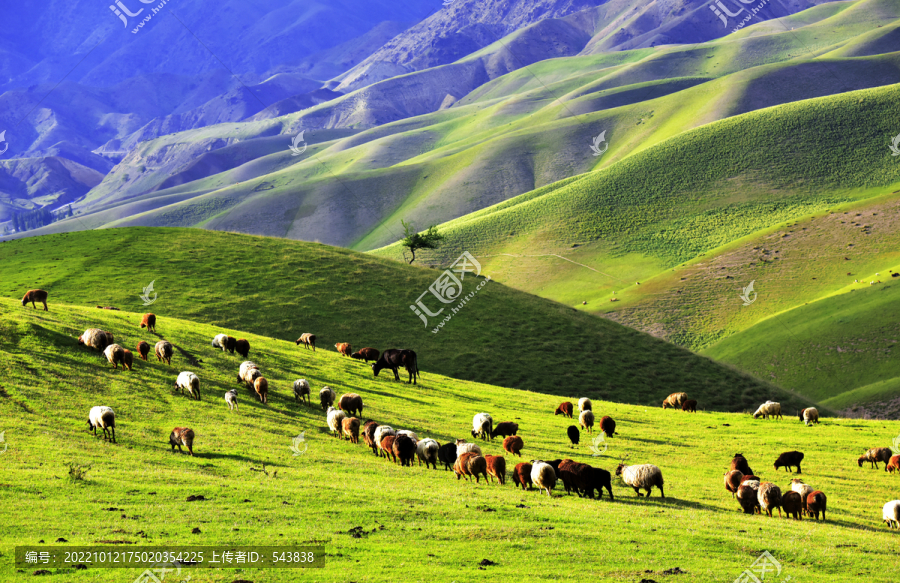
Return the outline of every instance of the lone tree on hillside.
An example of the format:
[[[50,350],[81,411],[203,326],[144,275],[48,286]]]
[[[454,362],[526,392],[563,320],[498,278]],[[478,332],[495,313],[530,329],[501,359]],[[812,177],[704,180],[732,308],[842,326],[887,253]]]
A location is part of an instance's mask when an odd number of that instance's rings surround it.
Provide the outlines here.
[[[437,231],[436,225],[430,226],[427,231],[420,233],[416,232],[412,224],[401,220],[404,230],[404,237],[401,241],[401,245],[411,251],[413,257],[409,260],[409,264],[413,263],[415,259],[415,253],[417,249],[436,249],[445,237]]]

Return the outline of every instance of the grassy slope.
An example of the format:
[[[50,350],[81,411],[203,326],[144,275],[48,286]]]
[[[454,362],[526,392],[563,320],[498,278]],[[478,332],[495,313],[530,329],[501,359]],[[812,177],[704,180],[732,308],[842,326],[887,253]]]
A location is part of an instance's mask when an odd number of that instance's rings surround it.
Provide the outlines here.
[[[10,558],[14,546],[66,538],[68,545],[90,545],[100,540],[129,540],[126,551],[148,544],[320,544],[327,549],[326,569],[321,571],[191,570],[192,582],[269,581],[391,581],[460,580],[505,581],[665,579],[661,572],[679,566],[684,582],[732,581],[766,549],[783,565],[782,577],[830,582],[859,578],[888,582],[896,578],[889,568],[897,536],[879,524],[882,503],[896,497],[896,476],[857,467],[854,459],[866,447],[890,445],[900,423],[828,419],[809,429],[788,416],[784,421],[754,421],[747,415],[701,412],[695,415],[595,401],[595,411],[615,417],[619,429],[603,457],[591,457],[587,438],[575,451],[569,448],[564,429],[571,422],[551,414],[560,397],[499,388],[428,374],[416,388],[373,376],[364,364],[322,350],[314,355],[283,341],[164,316],[159,321],[159,334],[204,361],[193,368],[178,351],[171,366],[139,360],[133,372],[114,371],[95,353],[77,345],[74,338],[87,326],[110,329],[125,346],[156,338],[136,327],[138,314],[52,304],[52,312],[24,311],[17,302],[0,298],[0,374],[3,378],[0,414],[7,450],[1,455],[6,471],[0,491],[0,552]],[[328,437],[323,412],[289,401],[290,383],[298,377],[364,396],[367,417],[444,441],[467,434],[473,413],[489,410],[497,420],[517,420],[526,445],[523,460],[569,457],[611,470],[622,455],[663,468],[667,498],[637,499],[631,490],[614,483],[615,502],[582,500],[556,491],[553,499],[500,486],[458,482],[449,472],[393,466],[359,446]],[[790,476],[770,468],[776,452],[796,448],[806,453],[803,478],[829,495],[827,523],[742,515],[722,485],[721,476],[734,452],[744,452],[759,475],[786,488]],[[241,359],[210,348],[209,337],[223,330],[252,341],[254,358],[271,382],[270,403],[264,407],[239,388],[239,412],[229,413],[223,401]],[[118,445],[107,444],[85,432],[88,409],[102,403],[116,410]],[[61,573],[50,580],[85,581],[134,580],[140,570],[110,571],[92,569]],[[176,424],[196,431],[195,457],[170,453],[166,436]],[[202,402],[173,394],[171,385],[180,370],[193,370],[201,377]],[[86,481],[72,482],[66,478],[68,463],[91,464]],[[301,431],[308,441],[307,454],[293,458],[289,445]],[[10,559],[0,564],[0,579],[18,580]],[[22,499],[40,520],[21,521]],[[355,540],[347,532],[358,526],[375,533]],[[569,384],[560,389],[573,399],[583,393]],[[499,443],[485,445],[486,453],[501,454]],[[264,464],[277,478],[254,472]],[[199,494],[208,500],[187,503],[185,497]],[[498,565],[477,570],[482,558]]]
[[[409,308],[437,277],[438,271],[399,265],[394,262],[323,245],[189,229],[115,229],[26,239],[0,244],[0,264],[14,276],[3,280],[0,296],[15,298],[34,286],[49,290],[52,303],[111,306],[141,311],[140,291],[152,281],[159,296],[151,308],[157,315],[177,317],[255,331],[292,342],[306,331],[317,334],[320,347],[330,351],[336,342],[351,342],[354,347],[410,347],[419,353],[419,365],[428,375],[434,372],[505,386],[567,395],[576,386],[583,394],[631,403],[659,403],[669,393],[684,389],[711,409],[742,410],[770,397],[798,404],[801,400],[752,378],[631,329],[491,282],[436,334],[424,326]],[[477,285],[471,276],[463,282],[467,293]],[[436,299],[425,303],[435,309]]]

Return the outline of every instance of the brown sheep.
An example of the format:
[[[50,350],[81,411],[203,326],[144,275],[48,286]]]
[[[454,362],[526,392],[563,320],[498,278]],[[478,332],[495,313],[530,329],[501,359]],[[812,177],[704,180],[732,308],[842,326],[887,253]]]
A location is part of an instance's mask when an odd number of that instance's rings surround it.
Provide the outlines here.
[[[339,402],[339,408],[344,411],[349,415],[361,415],[363,411],[363,402],[360,395],[353,393],[348,393],[341,396]]]
[[[146,341],[141,341],[137,344],[136,349],[140,356],[140,358],[146,361],[148,360],[148,355],[150,351],[150,346]]]
[[[523,490],[532,489],[532,480],[531,478],[532,464],[523,462],[516,465],[513,472],[513,483],[517,486],[521,486]]]
[[[48,311],[47,300],[49,294],[45,290],[39,289],[35,289],[27,291],[22,300],[22,305],[27,307],[27,303],[32,303],[34,309],[36,309],[35,302],[43,303],[45,312]]]
[[[683,392],[677,393],[672,393],[663,401],[662,406],[663,409],[670,407],[677,409],[681,409],[684,403],[687,399],[687,393]]]
[[[133,371],[133,353],[127,349],[123,349],[123,368],[127,368],[129,371]]]
[[[374,441],[375,430],[379,424],[369,419],[365,424],[363,430],[363,438],[366,445],[372,449],[374,455],[378,455],[378,444]]]
[[[750,474],[752,475],[744,475],[741,479],[741,484],[742,484],[747,481],[754,481],[761,482],[761,478],[757,476]]]
[[[302,342],[307,350],[311,348],[315,353],[315,347],[316,335],[309,333],[303,333],[295,343],[299,346]]]
[[[616,422],[612,418],[608,416],[604,416],[601,420],[600,425],[601,431],[608,437],[612,437],[616,432]]]
[[[411,466],[416,454],[416,443],[410,436],[403,434],[397,434],[393,440],[392,448],[395,458],[399,458],[401,466]]]
[[[235,341],[234,350],[240,355],[245,358],[247,358],[250,350],[250,346],[249,342],[245,339],[239,339]]]
[[[455,462],[454,469],[458,479],[465,475],[468,482],[470,476],[474,476],[478,484],[480,481],[480,476],[483,475],[487,482],[487,463],[485,457],[473,452],[469,452],[461,455]]]
[[[883,460],[887,465],[892,455],[890,448],[871,448],[862,456],[858,459],[858,466],[861,467],[865,461],[870,462],[870,469],[873,467],[878,470],[878,462]]]
[[[730,470],[738,470],[742,472],[745,476],[749,475],[753,475],[753,471],[750,468],[748,462],[741,453],[735,455],[730,466]]]
[[[193,430],[189,428],[184,428],[176,427],[170,435],[170,444],[174,453],[176,445],[181,453],[182,451],[181,446],[183,445],[187,447],[190,455],[193,456],[192,445],[195,435]]]
[[[352,444],[359,444],[359,433],[360,421],[355,417],[351,417],[342,419],[342,433],[349,438]]]
[[[110,364],[114,364],[114,368],[118,369],[118,365],[124,361],[124,350],[119,344],[111,344],[104,349],[104,354]]]
[[[163,361],[167,363],[165,364],[171,365],[171,358],[173,354],[173,348],[172,344],[164,340],[158,341],[155,346],[155,353],[159,361]]]
[[[505,437],[502,446],[504,450],[512,455],[515,455],[521,457],[520,453],[524,446],[523,439],[519,436],[513,436]]]
[[[393,447],[395,436],[393,435],[389,435],[384,437],[379,445],[379,449],[384,452],[385,456],[389,459],[393,458],[394,463],[398,462],[396,456],[393,452]],[[379,457],[381,454],[379,452]]]
[[[492,482],[495,477],[501,486],[505,484],[506,478],[506,465],[505,458],[501,456],[489,455],[485,456],[487,473]]]
[[[570,402],[564,402],[559,405],[555,412],[555,415],[559,415],[561,414],[569,418],[573,418],[574,405]]]
[[[517,423],[511,422],[500,422],[490,432],[492,438],[499,436],[514,436],[518,433],[519,426]]]
[[[759,481],[748,481],[741,485],[737,492],[736,497],[742,509],[745,514],[753,514],[759,512],[758,492],[759,488]]]
[[[795,465],[798,474],[802,473],[801,467],[801,463],[804,458],[804,453],[797,451],[789,451],[781,454],[775,462],[774,465],[776,471],[781,467],[785,467],[787,471],[791,472],[791,467]]]
[[[235,353],[237,340],[233,337],[227,336],[225,344],[225,350],[229,351],[230,355]]]
[[[686,400],[682,405],[682,411],[696,413],[697,401],[692,399],[690,400]]]
[[[376,349],[367,347],[351,354],[351,358],[359,360],[364,360],[367,364],[370,360],[373,361],[378,361],[381,353]]]
[[[900,474],[900,455],[893,455],[890,459],[886,467],[886,471],[893,473],[896,469]]]
[[[809,515],[817,520],[819,519],[819,513],[821,512],[823,521],[825,521],[825,515],[827,503],[827,498],[823,492],[818,490],[811,493],[807,496],[806,510],[808,515]]]
[[[742,481],[743,475],[739,470],[730,470],[724,474],[724,479],[726,490],[732,493],[733,498],[735,498],[736,493],[740,487]]]
[[[153,313],[149,313],[143,315],[140,325],[140,328],[147,328],[148,332],[155,333],[156,331],[156,317]]]
[[[268,380],[261,376],[256,378],[253,384],[253,387],[261,403],[267,403]]]
[[[347,357],[351,356],[352,352],[351,343],[335,343],[335,347],[340,354]]]
[[[801,495],[796,492],[793,491],[785,493],[782,497],[782,501],[781,506],[785,513],[785,518],[793,518],[797,520],[802,520],[803,506]]]

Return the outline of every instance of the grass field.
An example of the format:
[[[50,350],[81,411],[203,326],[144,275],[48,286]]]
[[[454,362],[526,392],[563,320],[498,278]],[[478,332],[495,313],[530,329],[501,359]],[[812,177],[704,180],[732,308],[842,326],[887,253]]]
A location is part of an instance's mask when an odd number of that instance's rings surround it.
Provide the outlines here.
[[[314,354],[287,342],[219,326],[161,317],[158,333],[178,347],[172,365],[138,361],[132,372],[112,369],[98,354],[76,344],[76,336],[91,325],[110,330],[125,347],[158,338],[137,328],[138,314],[52,304],[50,312],[23,309],[17,300],[0,299],[0,427],[7,448],[0,456],[5,468],[0,509],[0,580],[31,579],[31,571],[17,574],[10,559],[15,545],[45,543],[73,546],[114,539],[122,549],[171,544],[313,544],[326,547],[326,567],[319,571],[207,569],[190,571],[192,582],[273,581],[526,581],[595,579],[605,581],[734,581],[766,549],[782,564],[780,577],[798,581],[895,581],[891,568],[897,534],[880,525],[882,503],[897,497],[898,476],[856,466],[856,458],[866,447],[889,446],[900,424],[824,418],[819,426],[805,427],[788,414],[783,421],[755,421],[748,415],[700,411],[693,414],[595,400],[594,411],[617,419],[617,431],[602,456],[592,457],[588,435],[576,449],[570,449],[564,429],[572,422],[551,414],[561,397],[452,379],[433,373],[423,358],[424,380],[416,387],[373,376],[364,364],[322,349]],[[364,447],[329,437],[321,409],[295,404],[289,397],[293,379],[308,378],[315,392],[324,385],[363,395],[366,417],[443,441],[468,435],[473,414],[486,410],[497,420],[518,421],[525,444],[523,460],[570,458],[612,470],[619,459],[659,465],[666,479],[666,498],[638,499],[630,489],[614,481],[615,500],[584,500],[555,489],[553,498],[504,486],[458,482],[449,471],[398,467],[375,457]],[[721,482],[733,453],[744,453],[757,474],[786,488],[790,475],[771,469],[777,453],[794,448],[804,452],[803,478],[829,496],[827,522],[742,515]],[[271,382],[268,406],[256,402],[240,387],[238,411],[230,414],[221,396],[233,386],[240,358],[210,348],[210,338],[219,331],[251,340],[251,356]],[[88,408],[102,403],[116,410],[118,444],[107,444],[86,431]],[[141,570],[88,570],[54,572],[47,581],[133,581]],[[196,430],[195,457],[171,453],[166,437],[174,426],[188,426]],[[201,402],[175,394],[171,385],[180,370],[193,370],[201,379]],[[84,480],[69,480],[68,463],[91,466]],[[289,446],[302,431],[309,449],[296,458]],[[569,385],[560,392],[575,400],[582,392]],[[485,445],[485,453],[501,453],[497,442]],[[671,578],[662,572],[677,568],[686,573]],[[205,501],[186,502],[188,495],[204,495]],[[350,534],[359,526],[367,533],[358,539]],[[484,558],[497,564],[479,569]],[[204,362],[190,366],[187,355]],[[40,520],[21,520],[24,512]]]

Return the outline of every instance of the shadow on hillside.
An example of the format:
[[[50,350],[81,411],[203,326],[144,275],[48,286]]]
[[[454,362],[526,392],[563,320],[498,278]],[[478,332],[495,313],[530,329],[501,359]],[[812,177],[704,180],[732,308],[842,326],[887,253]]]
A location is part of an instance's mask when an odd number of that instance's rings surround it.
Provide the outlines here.
[[[677,443],[670,440],[663,440],[649,439],[633,437],[626,437],[622,436],[622,439],[626,439],[634,441],[638,441],[648,443],[673,446],[680,447],[685,447],[682,445]],[[618,430],[615,435],[619,435]]]
[[[680,508],[690,508],[700,510],[708,510],[716,512],[722,511],[719,507],[690,500],[681,499],[670,496],[663,498],[659,497],[658,492],[654,489],[652,496],[649,498],[645,497],[639,497],[632,492],[623,491],[621,494],[617,492],[615,502],[637,506],[646,506],[650,505],[659,507]]]
[[[244,461],[249,463],[277,467],[279,466],[273,466],[273,461],[267,461],[236,454],[228,454],[199,451],[195,451],[193,456],[199,459],[227,459]]]

